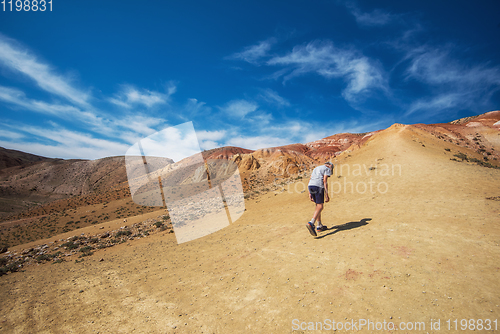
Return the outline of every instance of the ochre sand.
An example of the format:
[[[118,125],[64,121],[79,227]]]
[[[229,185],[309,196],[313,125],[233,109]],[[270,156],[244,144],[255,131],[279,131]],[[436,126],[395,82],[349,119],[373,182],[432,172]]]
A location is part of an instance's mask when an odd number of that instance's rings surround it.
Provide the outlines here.
[[[351,193],[350,187],[332,196],[332,201],[325,206],[323,221],[329,227],[340,225],[313,238],[304,225],[311,217],[314,207],[303,190],[307,180],[291,185],[282,192],[265,194],[256,200],[246,201],[246,213],[235,223],[206,237],[178,245],[173,234],[161,233],[98,251],[80,263],[68,262],[27,267],[25,271],[0,277],[0,332],[10,333],[301,333],[293,323],[324,322],[325,318],[344,322],[362,319],[378,322],[423,322],[426,330],[400,331],[381,330],[376,332],[420,333],[466,332],[447,329],[447,320],[475,319],[500,319],[500,201],[485,199],[500,195],[500,170],[449,160],[459,151],[470,154],[454,145],[442,142],[414,128],[394,126],[371,139],[357,151],[338,160],[337,175],[342,163],[350,166],[350,176],[344,166],[342,178],[330,178],[332,191],[339,188],[333,182],[372,183],[374,188],[381,182],[387,183],[387,193]],[[430,319],[440,320],[441,330],[431,330]],[[363,175],[351,175],[359,163]],[[388,167],[391,175],[381,172]],[[364,328],[361,332],[373,332]]]

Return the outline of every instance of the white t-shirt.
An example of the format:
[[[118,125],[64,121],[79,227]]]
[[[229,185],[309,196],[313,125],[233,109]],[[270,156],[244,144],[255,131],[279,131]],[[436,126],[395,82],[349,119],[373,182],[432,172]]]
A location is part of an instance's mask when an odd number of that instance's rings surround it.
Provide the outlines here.
[[[319,187],[324,188],[323,180],[324,176],[324,175],[331,176],[332,174],[331,170],[328,166],[324,165],[322,165],[315,168],[312,173],[310,179],[308,186],[315,186]]]

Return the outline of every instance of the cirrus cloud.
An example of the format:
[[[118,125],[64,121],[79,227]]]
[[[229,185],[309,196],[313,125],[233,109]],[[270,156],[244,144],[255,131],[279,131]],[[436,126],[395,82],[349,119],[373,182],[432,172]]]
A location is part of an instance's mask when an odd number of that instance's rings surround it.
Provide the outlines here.
[[[152,91],[145,89],[138,89],[130,85],[123,85],[120,93],[109,99],[110,102],[118,106],[124,107],[129,109],[137,105],[142,105],[148,108],[158,105],[165,104],[169,101],[170,96],[176,92],[176,86],[172,84],[166,89],[166,93],[162,93],[157,91]]]
[[[357,51],[353,49],[343,49],[335,47],[330,41],[323,42],[315,41],[307,44],[294,47],[292,51],[283,56],[277,56],[270,59],[266,64],[277,66],[286,66],[288,71],[279,73],[283,78],[284,82],[296,77],[311,73],[317,74],[328,79],[335,78],[345,80],[347,84],[342,93],[343,97],[348,101],[352,102],[356,102],[374,90],[388,91],[387,83],[383,69],[377,62],[361,54]]]
[[[0,33],[0,65],[8,70],[22,74],[32,80],[42,89],[48,92],[64,98],[72,102],[82,106],[88,106],[88,101],[90,98],[90,94],[74,87],[69,79],[59,74],[57,74],[53,67],[39,59],[32,51],[24,47],[18,42],[5,36]]]
[[[226,105],[220,108],[224,112],[228,115],[232,117],[236,117],[243,118],[248,114],[253,112],[257,110],[259,106],[254,102],[242,99],[237,100],[233,100],[229,101]]]
[[[273,37],[268,39],[260,42],[255,45],[249,46],[242,51],[225,58],[228,59],[237,59],[245,61],[254,65],[259,65],[261,58],[267,57],[268,53],[273,45],[276,41]]]

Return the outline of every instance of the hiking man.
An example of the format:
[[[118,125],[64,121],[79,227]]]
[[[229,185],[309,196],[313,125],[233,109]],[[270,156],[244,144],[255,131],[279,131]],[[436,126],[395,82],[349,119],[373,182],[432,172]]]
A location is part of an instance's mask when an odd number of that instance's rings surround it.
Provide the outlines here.
[[[328,189],[328,182],[327,184],[328,177],[332,175],[333,168],[333,164],[330,162],[325,162],[325,164],[317,167],[312,172],[308,186],[309,192],[309,196],[310,200],[317,204],[315,210],[312,220],[306,224],[309,231],[313,236],[317,236],[317,232],[325,231],[328,228],[321,223],[321,213],[323,209],[325,202],[329,202]],[[316,220],[318,224],[315,230],[315,224]]]

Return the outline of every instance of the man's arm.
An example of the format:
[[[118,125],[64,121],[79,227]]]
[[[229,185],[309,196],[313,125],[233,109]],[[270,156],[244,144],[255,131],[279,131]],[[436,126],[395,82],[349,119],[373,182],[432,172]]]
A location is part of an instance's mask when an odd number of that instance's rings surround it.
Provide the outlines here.
[[[325,197],[325,202],[329,202],[328,189],[328,175],[325,174],[323,177],[323,181],[325,192],[324,191],[325,195],[324,195]]]

